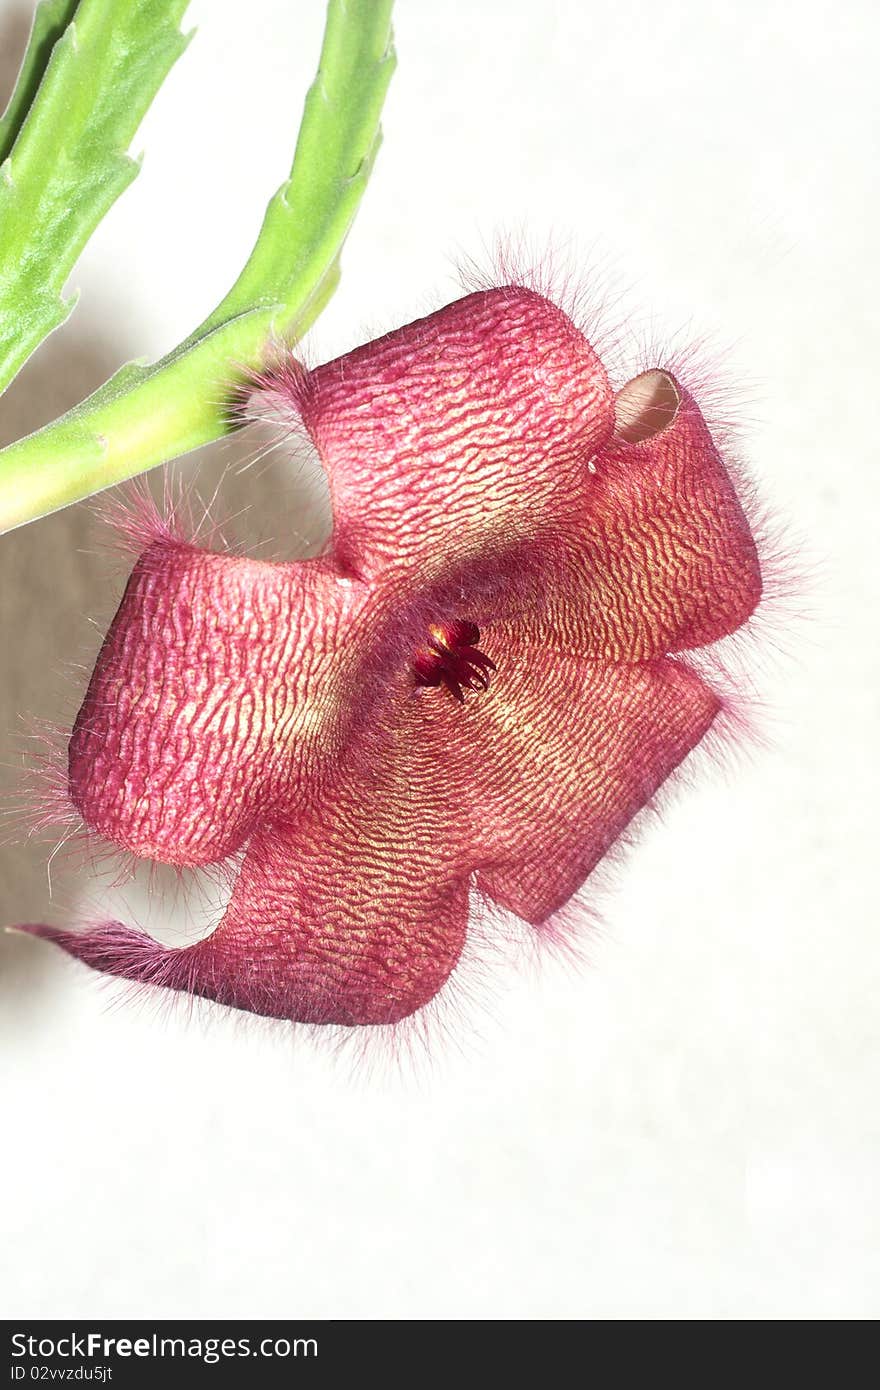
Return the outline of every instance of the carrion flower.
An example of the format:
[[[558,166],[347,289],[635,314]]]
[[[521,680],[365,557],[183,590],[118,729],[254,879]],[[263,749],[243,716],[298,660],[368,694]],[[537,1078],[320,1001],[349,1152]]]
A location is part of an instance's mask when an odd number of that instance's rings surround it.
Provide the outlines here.
[[[212,936],[182,949],[169,949],[115,922],[78,933],[40,925],[28,928],[99,970],[280,1018],[347,1025],[397,1022],[429,1002],[454,970],[465,942],[472,888],[538,929],[570,899],[630,821],[708,731],[722,700],[682,655],[736,631],[753,612],[762,590],[755,544],[735,490],[694,399],[669,372],[648,370],[614,393],[600,359],[573,322],[540,293],[512,286],[478,292],[310,372],[291,360],[260,382],[308,431],[328,475],[334,518],[333,540],[322,557],[293,563],[263,563],[157,535],[138,560],[104,644],[69,744],[69,793],[88,827],[135,854],[183,866],[214,864],[244,851],[227,910]]]

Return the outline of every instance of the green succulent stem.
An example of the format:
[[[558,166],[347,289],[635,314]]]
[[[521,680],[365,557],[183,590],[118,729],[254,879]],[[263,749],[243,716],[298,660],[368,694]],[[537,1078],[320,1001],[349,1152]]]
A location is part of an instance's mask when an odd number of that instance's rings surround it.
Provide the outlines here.
[[[166,75],[188,42],[178,27],[189,0],[80,0],[77,5],[52,0],[38,9],[20,77],[4,121],[4,138],[13,142],[0,167],[0,389],[4,389],[43,339],[66,319],[76,300],[65,301],[61,291],[86,241],[110,207],[136,176],[140,165],[126,153],[139,124]]]
[[[0,120],[0,165],[7,159],[42,80],[54,47],[73,18],[79,0],[39,0],[34,15],[28,43],[14,91]]]
[[[263,365],[268,344],[301,336],[318,316],[338,284],[340,252],[366,187],[380,140],[379,118],[394,64],[390,25],[392,0],[329,0],[319,69],[308,94],[290,176],[269,203],[257,242],[241,274],[213,313],[177,348],[152,365],[128,364],[93,395],[58,420],[0,452],[0,532],[19,525],[167,461],[221,436],[231,428],[229,405],[243,376]],[[44,98],[41,85],[12,155]],[[104,9],[133,9],[114,0],[103,0]],[[83,5],[101,0],[81,0],[75,19],[77,26]]]

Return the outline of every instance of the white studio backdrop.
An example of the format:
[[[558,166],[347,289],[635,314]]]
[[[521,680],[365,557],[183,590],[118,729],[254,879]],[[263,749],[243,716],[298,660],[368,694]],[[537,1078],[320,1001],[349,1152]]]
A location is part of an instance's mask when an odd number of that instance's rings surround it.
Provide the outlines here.
[[[600,4],[400,1],[395,22],[399,63],[386,107],[384,148],[344,257],[342,286],[315,333],[310,356],[323,359],[455,296],[455,256],[486,254],[497,234],[522,234],[594,278],[612,326],[630,322],[635,344],[708,338],[746,399],[747,453],[763,499],[804,543],[795,556],[799,587],[754,655],[759,740],[722,769],[703,763],[594,895],[603,920],[579,969],[559,960],[495,967],[495,989],[451,1037],[436,1037],[428,1058],[372,1065],[287,1031],[150,1004],[121,1008],[116,991],[36,941],[0,940],[3,1114],[0,1305],[7,1316],[475,1318],[868,1318],[880,1313],[878,939],[871,801],[878,753],[877,550],[878,471],[873,420],[880,206],[877,189],[876,7],[865,3]],[[73,277],[83,301],[51,348],[50,369],[32,364],[17,385],[22,411],[45,412],[84,365],[165,352],[218,301],[249,251],[269,195],[283,178],[324,23],[321,0],[192,0],[189,18],[200,30],[157,99],[134,144],[147,152],[143,172],[94,236]],[[42,556],[23,622],[3,634],[2,681],[18,714],[69,719],[86,673],[59,678],[57,652],[75,625],[71,658],[89,665],[123,583],[65,519],[5,538],[4,584],[24,587],[34,553]],[[124,886],[60,863],[50,902],[44,848],[5,862],[3,921],[42,911],[55,922],[100,900],[168,938],[190,929],[200,906],[160,876]],[[282,496],[284,463],[237,484],[273,518],[280,547],[303,524]],[[2,0],[0,22],[12,33],[30,6]],[[201,464],[216,482],[233,451]]]

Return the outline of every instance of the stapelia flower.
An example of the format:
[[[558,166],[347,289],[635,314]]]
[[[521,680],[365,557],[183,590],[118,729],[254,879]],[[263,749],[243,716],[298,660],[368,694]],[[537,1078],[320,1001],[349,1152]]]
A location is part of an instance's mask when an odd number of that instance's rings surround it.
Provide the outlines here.
[[[103,647],[69,745],[69,794],[88,826],[135,853],[180,865],[205,865],[245,850],[225,916],[210,938],[172,950],[114,922],[83,933],[31,927],[100,971],[193,993],[260,1014],[351,1025],[396,1022],[426,1004],[451,975],[466,937],[471,887],[538,928],[567,902],[632,818],[707,731],[721,708],[719,697],[678,654],[731,634],[752,614],[762,588],[755,546],[735,491],[694,399],[670,374],[657,370],[635,378],[615,396],[596,352],[562,311],[531,290],[511,287],[476,293],[311,372],[289,364],[263,382],[305,426],[329,476],[335,528],[328,554],[305,562],[267,564],[158,537],[138,561]]]

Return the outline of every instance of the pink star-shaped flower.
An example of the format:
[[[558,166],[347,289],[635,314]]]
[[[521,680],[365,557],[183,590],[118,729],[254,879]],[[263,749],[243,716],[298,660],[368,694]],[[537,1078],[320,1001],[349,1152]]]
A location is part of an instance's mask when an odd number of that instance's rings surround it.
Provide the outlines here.
[[[693,398],[665,371],[644,372],[615,396],[595,351],[564,313],[533,291],[511,287],[473,294],[311,372],[291,364],[263,383],[300,416],[328,473],[335,522],[331,550],[317,560],[271,564],[157,539],[137,562],[97,664],[69,746],[69,794],[88,826],[138,855],[187,866],[215,863],[246,848],[225,916],[210,938],[172,950],[114,922],[82,932],[29,927],[101,971],[187,991],[258,1013],[304,1021],[370,1025],[398,1021],[428,1003],[453,971],[466,939],[470,885],[533,925],[543,924],[571,897],[639,809],[708,730],[720,709],[720,697],[677,655],[738,629],[759,602],[762,581],[755,546],[735,491]]]

